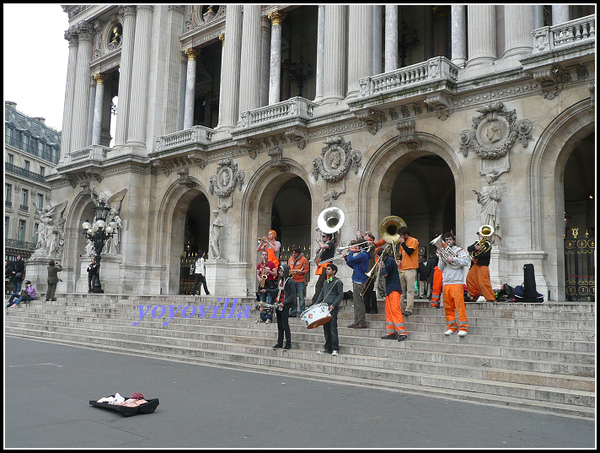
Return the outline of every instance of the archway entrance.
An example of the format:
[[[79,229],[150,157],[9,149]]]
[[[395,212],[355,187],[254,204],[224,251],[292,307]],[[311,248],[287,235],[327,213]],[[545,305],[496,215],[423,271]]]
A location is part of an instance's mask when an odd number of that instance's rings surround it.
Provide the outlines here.
[[[209,237],[211,219],[210,214],[210,206],[207,198],[203,193],[199,193],[191,202],[186,214],[184,234],[183,237],[183,254],[180,261],[180,275],[179,294],[190,294],[193,287],[195,278],[190,269],[191,265],[203,251],[208,251]]]
[[[566,164],[564,178],[564,212],[565,230],[564,234],[565,270],[565,292],[566,300],[573,301],[595,301],[595,268],[594,263],[595,241],[595,167],[594,163],[595,134],[591,133],[575,147]]]
[[[430,242],[434,237],[446,231],[452,231],[456,234],[456,207],[455,196],[456,192],[453,175],[448,165],[441,157],[431,154],[426,154],[411,161],[395,175],[391,192],[390,207],[390,214],[399,216],[405,221],[413,237],[419,239],[419,256],[428,256],[436,251],[431,249]]]

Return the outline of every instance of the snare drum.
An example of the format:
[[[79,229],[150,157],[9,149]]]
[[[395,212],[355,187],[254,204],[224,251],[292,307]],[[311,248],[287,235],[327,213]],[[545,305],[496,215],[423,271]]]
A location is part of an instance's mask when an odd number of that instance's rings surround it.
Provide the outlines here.
[[[300,316],[301,320],[305,322],[307,329],[312,329],[323,325],[330,321],[332,317],[330,313],[328,304],[324,303],[320,303],[312,306],[303,311]]]

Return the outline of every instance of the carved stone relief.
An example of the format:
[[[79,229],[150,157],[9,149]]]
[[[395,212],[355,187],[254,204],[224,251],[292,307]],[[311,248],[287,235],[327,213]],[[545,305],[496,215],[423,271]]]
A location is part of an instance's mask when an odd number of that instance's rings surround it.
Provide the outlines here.
[[[219,198],[219,207],[226,213],[228,209],[232,207],[233,198],[232,197],[232,193],[237,186],[241,192],[245,177],[245,172],[238,169],[238,164],[228,157],[219,161],[216,175],[211,176],[210,179],[209,190],[212,195],[216,194]]]
[[[334,182],[342,180],[347,174],[351,167],[357,175],[360,168],[360,163],[363,155],[358,151],[352,149],[351,142],[346,143],[342,136],[337,136],[326,138],[325,142],[326,146],[322,148],[322,152],[321,156],[313,160],[313,175],[317,180],[319,175],[325,180],[329,182]]]

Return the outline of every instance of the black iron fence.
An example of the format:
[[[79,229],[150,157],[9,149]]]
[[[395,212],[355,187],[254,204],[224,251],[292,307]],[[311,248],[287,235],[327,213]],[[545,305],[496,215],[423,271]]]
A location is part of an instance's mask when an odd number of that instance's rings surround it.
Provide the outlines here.
[[[594,263],[595,249],[595,237],[590,237],[587,231],[583,237],[580,237],[578,228],[571,228],[565,235],[564,243],[565,259],[565,278],[566,300],[571,301],[595,301],[595,267]]]

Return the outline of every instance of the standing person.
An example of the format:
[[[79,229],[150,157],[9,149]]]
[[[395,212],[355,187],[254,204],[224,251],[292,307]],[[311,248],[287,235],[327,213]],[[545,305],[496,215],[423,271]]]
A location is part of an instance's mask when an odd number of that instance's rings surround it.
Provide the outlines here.
[[[88,276],[88,293],[92,293],[93,292],[93,288],[95,285],[95,281],[98,276],[99,266],[96,262],[95,256],[91,258],[91,263],[89,264],[87,268]]]
[[[287,350],[291,348],[291,332],[288,319],[289,317],[290,308],[294,306],[296,301],[296,286],[293,278],[289,276],[289,266],[284,263],[279,267],[279,283],[277,301],[278,306],[276,311],[278,332],[278,338],[277,342],[272,349],[282,348]],[[285,347],[283,344],[284,337],[286,341]]]
[[[491,251],[492,247],[489,240],[484,241],[482,235],[478,230],[477,234],[480,239],[466,249],[473,258],[473,262],[466,278],[467,291],[474,302],[480,295],[484,296],[487,302],[496,302],[495,294],[493,290],[490,278],[489,265],[491,257]],[[486,247],[486,251],[482,251],[482,242]]]
[[[297,317],[298,307],[301,314],[305,309],[305,300],[304,296],[306,281],[306,276],[309,271],[309,264],[307,259],[301,251],[299,247],[293,244],[291,257],[289,258],[288,263],[289,271],[293,278],[296,291],[296,297],[289,314],[292,317]]]
[[[366,313],[373,314],[378,314],[377,299],[374,287],[375,287],[375,278],[368,278],[366,287],[363,291],[363,300]],[[371,270],[375,262],[375,249],[374,236],[369,230],[363,233],[362,237],[364,241],[368,241],[370,245],[367,251],[369,254],[369,264],[368,269]]]
[[[410,230],[406,227],[401,227],[398,231],[400,236],[399,241],[401,252],[400,275],[401,284],[406,290],[405,297],[401,300],[405,303],[401,305],[404,314],[408,316],[412,314],[414,303],[415,283],[417,276],[417,271],[419,266],[418,255],[418,249],[419,243],[417,239],[410,236]]]
[[[59,283],[58,272],[62,270],[62,266],[57,262],[51,260],[47,269],[48,275],[48,289],[46,295],[46,301],[51,300],[56,302],[55,294],[58,281]]]
[[[279,267],[279,258],[281,243],[276,240],[277,235],[274,230],[269,230],[267,237],[263,238],[259,244],[257,248],[257,252],[268,251],[268,259],[275,264],[277,270]]]
[[[352,277],[353,291],[354,319],[354,323],[348,326],[350,328],[367,328],[364,300],[361,295],[368,279],[367,275],[369,262],[369,255],[367,251],[359,251],[354,239],[350,244],[355,246],[350,248],[348,254],[345,256],[346,264],[353,269]]]
[[[443,272],[439,269],[438,264],[439,261],[436,255],[432,264],[434,269],[431,278],[431,299],[430,306],[434,308],[440,308],[440,301],[442,293],[443,281]]]
[[[268,260],[268,254],[266,250],[261,253],[261,261],[257,266],[257,279],[259,283],[259,288],[258,293],[262,302],[266,302],[272,305],[274,304],[274,299],[277,292],[277,269],[274,263]],[[260,319],[255,322],[261,322],[270,323],[273,317],[272,313],[266,314],[262,311],[260,315]]]
[[[11,294],[13,293],[12,288],[10,291],[9,288],[9,284],[10,282],[12,286],[12,264],[7,258],[5,261],[5,295]]]
[[[25,274],[25,267],[21,255],[17,255],[16,260],[12,265],[11,276],[11,280],[13,283],[13,293],[20,293],[22,284]]]
[[[23,301],[28,301],[34,299],[36,295],[35,287],[31,283],[31,281],[24,281],[25,288],[20,291],[20,293],[16,293],[11,296],[8,303],[7,308],[11,307],[18,308],[19,303]]]
[[[381,339],[396,339],[400,341],[406,340],[407,336],[402,313],[400,307],[400,303],[402,292],[402,287],[400,281],[398,266],[393,257],[388,254],[383,258],[381,273],[385,280],[386,286],[385,311],[386,315],[386,334]],[[383,249],[378,249],[377,254],[381,257]]]
[[[419,278],[419,298],[423,298],[423,299],[427,298],[428,292],[428,277],[429,267],[427,266],[428,260],[427,262],[427,258],[424,254],[419,264],[419,268],[418,272]]]
[[[321,237],[321,241],[318,241],[319,247],[319,253],[315,261],[317,268],[314,274],[319,276],[315,286],[315,292],[312,299],[313,305],[320,294],[320,292],[327,277],[326,273],[324,270],[328,263],[323,264],[319,264],[325,261],[330,260],[335,256],[335,242],[331,233],[322,233]]]
[[[210,292],[208,291],[206,279],[206,269],[205,264],[206,256],[206,252],[201,250],[197,259],[194,265],[195,283],[192,290],[192,295],[195,295],[197,290],[199,295],[201,294],[200,284],[202,284],[206,295],[210,295]]]
[[[464,249],[455,245],[455,236],[451,233],[446,233],[442,236],[444,241],[455,256],[449,256],[445,259],[441,256],[437,265],[443,274],[443,300],[445,319],[446,317],[447,329],[444,335],[448,336],[457,331],[459,336],[466,336],[468,331],[468,323],[464,299],[464,288],[463,286],[464,274],[463,268],[469,265],[470,261],[469,257]],[[456,313],[458,313],[458,324],[456,320]]]
[[[343,282],[336,276],[338,268],[334,263],[328,263],[325,268],[326,279],[320,292],[315,302],[317,304],[322,302],[328,304],[331,316],[331,320],[323,325],[325,341],[324,349],[317,352],[320,354],[329,353],[336,357],[339,353],[339,339],[337,325],[337,319],[339,306],[343,299]]]

